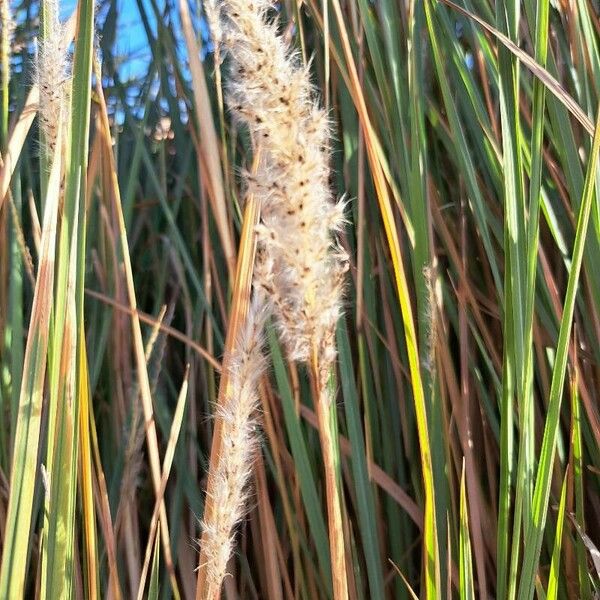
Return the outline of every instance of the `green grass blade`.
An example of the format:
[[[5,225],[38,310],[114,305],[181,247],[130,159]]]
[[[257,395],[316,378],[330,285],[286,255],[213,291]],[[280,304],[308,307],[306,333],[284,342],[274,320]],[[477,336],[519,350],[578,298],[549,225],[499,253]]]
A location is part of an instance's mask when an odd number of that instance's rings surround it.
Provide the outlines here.
[[[562,486],[559,506],[557,520],[557,524],[548,583],[547,600],[557,600],[558,596],[560,572],[560,560],[563,531],[565,517],[566,497],[567,485],[568,469],[566,469]]]
[[[575,519],[582,529],[585,530],[584,492],[583,463],[583,453],[581,427],[580,402],[578,390],[578,377],[577,372],[571,387],[572,440],[574,489],[575,499]],[[579,536],[576,536],[576,550],[578,575],[581,600],[588,600],[592,598],[592,594],[590,585],[587,552],[585,545]]]
[[[10,490],[0,578],[0,598],[19,598],[23,597],[31,531],[34,489],[38,478],[38,452],[41,422],[42,402],[46,370],[47,351],[49,343],[50,313],[52,309],[57,217],[60,182],[60,160],[55,160],[49,177],[48,194],[45,204],[44,222],[40,250],[40,263],[35,287],[32,312],[26,346],[10,481]]]
[[[460,489],[460,521],[459,544],[460,548],[459,559],[459,590],[461,600],[474,600],[475,596],[472,561],[469,526],[467,495],[465,479],[465,465],[463,459],[463,464]]]
[[[300,424],[299,417],[295,409],[293,396],[281,350],[273,330],[269,328],[268,337],[275,376],[282,403],[285,423],[295,464],[298,471],[298,477],[302,496],[311,533],[314,540],[321,572],[328,589],[331,590],[331,574],[327,531],[320,504],[303,433]]]
[[[79,4],[77,33],[75,47],[69,123],[68,156],[63,214],[61,220],[58,271],[55,298],[55,325],[53,334],[47,470],[50,488],[45,519],[42,561],[42,598],[71,597],[73,587],[75,524],[79,441],[80,379],[84,372],[81,365],[85,358],[83,340],[83,309],[86,235],[86,189],[91,101],[91,80],[94,34],[94,1],[84,0]]]
[[[377,527],[375,519],[375,509],[371,483],[368,474],[363,433],[361,427],[357,393],[354,385],[354,370],[347,330],[344,324],[339,324],[337,337],[339,353],[339,362],[340,374],[348,432],[352,450],[351,459],[354,477],[355,491],[357,499],[361,537],[364,548],[364,555],[367,562],[367,570],[369,582],[369,597],[375,599],[384,599],[384,585],[382,575],[381,561],[377,538]]]
[[[516,475],[516,492],[512,544],[511,567],[508,576],[509,597],[513,599],[516,589],[516,572],[519,561],[521,538],[521,515],[526,528],[528,527],[532,489],[533,458],[535,435],[533,420],[533,323],[538,251],[540,201],[543,158],[542,148],[544,125],[545,87],[539,79],[534,79],[533,122],[531,145],[531,170],[529,192],[529,218],[525,226],[518,227],[520,236],[526,244],[526,248],[518,248],[511,261],[519,270],[521,263],[525,264],[524,273],[519,272],[524,288],[521,295],[511,296],[509,302],[516,310],[513,322],[515,340],[519,338],[519,347],[512,357],[517,368],[515,374],[520,416],[519,456]],[[547,57],[549,1],[537,2],[535,41],[536,60],[544,67]],[[519,224],[525,225],[525,213],[521,206],[517,219]],[[513,108],[519,120],[518,105]],[[502,49],[503,55],[510,52],[506,49]],[[518,103],[518,96],[513,99]]]
[[[578,218],[571,266],[562,316],[554,366],[544,434],[534,492],[532,522],[526,534],[526,538],[523,565],[519,586],[519,600],[527,600],[533,596],[536,572],[539,561],[549,499],[552,467],[554,462],[559,421],[568,355],[568,349],[574,314],[576,295],[591,210],[595,195],[595,186],[598,169],[598,160],[600,153],[600,111],[597,118],[592,148],[589,157],[584,189]]]

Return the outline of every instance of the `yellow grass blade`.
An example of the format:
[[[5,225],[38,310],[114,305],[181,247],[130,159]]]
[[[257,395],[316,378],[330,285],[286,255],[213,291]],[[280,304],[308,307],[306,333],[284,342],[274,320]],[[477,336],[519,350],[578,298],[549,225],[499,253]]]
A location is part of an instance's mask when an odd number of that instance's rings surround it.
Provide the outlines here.
[[[86,599],[97,600],[99,587],[97,561],[96,518],[94,505],[93,486],[92,478],[93,472],[89,422],[90,404],[88,366],[87,355],[83,331],[80,331],[79,340],[79,348],[82,358],[80,365],[79,381],[80,459],[82,499],[83,525],[85,560],[87,579]]]
[[[433,474],[424,391],[420,369],[416,334],[408,284],[403,264],[397,229],[384,176],[373,141],[374,135],[351,49],[339,0],[332,0],[333,5],[341,35],[341,41],[348,68],[353,95],[361,126],[364,133],[367,153],[391,255],[404,327],[419,440],[425,497],[424,531],[425,547],[425,563],[427,598],[436,599],[440,586],[440,573],[438,561],[438,546],[435,513]]]

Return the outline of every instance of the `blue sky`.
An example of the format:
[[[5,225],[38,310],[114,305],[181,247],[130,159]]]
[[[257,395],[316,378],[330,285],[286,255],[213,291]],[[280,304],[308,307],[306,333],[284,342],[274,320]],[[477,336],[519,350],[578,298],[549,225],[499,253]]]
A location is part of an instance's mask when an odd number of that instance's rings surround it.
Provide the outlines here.
[[[125,80],[145,72],[146,66],[150,58],[146,34],[141,20],[137,0],[117,0],[117,25],[118,31],[115,51],[116,55],[130,57],[123,66],[120,76]],[[61,19],[66,19],[73,11],[77,5],[77,0],[60,0]],[[154,14],[149,0],[142,0],[152,27],[155,27]],[[158,0],[157,5],[164,6],[163,0]]]

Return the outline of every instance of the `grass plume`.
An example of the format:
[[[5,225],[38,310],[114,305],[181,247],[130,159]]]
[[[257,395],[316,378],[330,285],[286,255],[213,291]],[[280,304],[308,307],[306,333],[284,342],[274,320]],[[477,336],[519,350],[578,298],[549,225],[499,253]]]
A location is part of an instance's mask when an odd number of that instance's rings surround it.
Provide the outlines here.
[[[261,296],[257,294],[251,303],[246,320],[237,340],[229,365],[229,378],[224,400],[217,408],[217,417],[222,423],[222,444],[214,472],[215,484],[212,489],[212,501],[215,507],[210,521],[203,521],[202,528],[204,533],[202,550],[207,562],[207,589],[219,590],[226,573],[226,568],[233,549],[235,527],[244,515],[248,493],[248,485],[259,440],[257,411],[259,404],[258,385],[265,369],[266,362],[262,349],[264,340],[263,332],[268,309]]]
[[[277,23],[269,21],[267,14],[271,4],[263,0],[251,2],[224,0],[221,7],[225,21],[224,29],[230,61],[230,73],[227,86],[229,106],[237,120],[247,126],[261,155],[256,173],[246,177],[249,191],[259,199],[261,207],[261,223],[257,230],[262,259],[257,264],[255,280],[272,298],[277,328],[291,360],[308,362],[313,348],[317,348],[320,361],[328,365],[335,359],[334,331],[341,312],[343,276],[347,269],[347,254],[333,241],[344,225],[344,201],[334,201],[329,184],[330,125],[326,113],[318,105],[308,69],[300,65],[300,58],[277,32]]]
[[[64,29],[59,20],[58,0],[49,0],[42,3],[42,19],[43,25],[38,43],[38,51],[35,80],[38,86],[40,95],[38,116],[40,123],[42,147],[47,156],[52,157],[55,151],[58,133],[57,128],[60,122],[59,115],[66,107],[66,90],[68,67],[68,59],[64,39]]]
[[[223,28],[230,60],[230,73],[227,86],[229,106],[236,120],[246,126],[259,153],[256,172],[245,177],[249,191],[260,203],[261,221],[257,229],[259,253],[254,275],[256,283],[271,299],[276,326],[290,360],[309,364],[312,373],[325,469],[331,556],[335,599],[343,599],[348,595],[346,562],[337,466],[338,452],[334,394],[330,381],[336,356],[335,331],[341,312],[344,275],[347,271],[348,257],[345,251],[335,240],[344,225],[344,201],[334,201],[329,182],[330,123],[324,110],[319,107],[308,68],[301,65],[299,56],[277,32],[278,24],[267,17],[271,2],[260,0],[253,1],[223,0],[221,7],[224,23]]]

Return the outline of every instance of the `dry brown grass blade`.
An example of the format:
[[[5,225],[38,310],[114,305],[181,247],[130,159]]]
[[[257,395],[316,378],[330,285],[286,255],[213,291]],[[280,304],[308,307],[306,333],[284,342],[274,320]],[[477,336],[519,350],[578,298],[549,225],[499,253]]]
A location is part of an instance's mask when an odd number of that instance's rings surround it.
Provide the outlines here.
[[[95,483],[96,492],[95,497],[100,524],[103,534],[103,541],[107,556],[107,561],[110,575],[109,578],[109,587],[113,600],[121,600],[122,596],[119,579],[119,575],[116,557],[116,545],[108,495],[108,491],[101,461],[94,415],[90,403],[89,408],[91,443],[96,478]]]
[[[300,565],[300,544],[295,525],[294,513],[287,490],[289,484],[283,463],[286,456],[285,436],[282,431],[274,413],[277,409],[276,402],[268,377],[264,376],[260,395],[262,404],[263,422],[263,429],[271,452],[274,465],[274,473],[283,507],[283,511],[288,530],[288,541],[290,545],[294,563],[294,572],[299,574],[299,578],[302,579],[302,569]],[[287,579],[287,572],[282,568],[282,575]],[[314,418],[315,427],[316,429],[316,416],[311,412]],[[298,505],[298,511],[301,516],[301,510]],[[295,483],[292,477],[292,485]]]
[[[194,101],[200,132],[199,154],[207,175],[207,188],[219,234],[228,266],[230,282],[235,274],[235,250],[229,221],[227,217],[227,210],[220,159],[220,150],[213,119],[208,90],[205,79],[203,66],[199,56],[200,52],[193,31],[187,0],[179,0],[181,22],[188,52],[188,56],[194,94]]]
[[[27,135],[37,113],[39,98],[39,90],[34,86],[30,91],[23,109],[17,119],[10,133],[6,152],[3,158],[3,164],[0,170],[0,209],[8,191],[12,177],[20,156]]]
[[[148,450],[151,473],[155,494],[158,498],[161,481],[161,469],[156,428],[154,417],[150,386],[145,357],[145,352],[141,332],[140,321],[137,315],[137,304],[127,236],[122,208],[116,165],[112,151],[111,134],[106,105],[101,84],[101,78],[97,76],[96,85],[97,98],[100,108],[101,126],[98,132],[104,139],[106,155],[110,173],[109,178],[112,188],[112,195],[118,220],[120,241],[128,296],[131,311],[131,322],[138,381],[144,414],[146,438]],[[162,499],[160,513],[161,539],[164,552],[164,556],[171,584],[175,598],[179,599],[179,591],[174,568],[170,546],[170,539],[166,508]]]
[[[405,576],[399,568],[390,558],[389,562],[397,573],[401,578],[405,585],[410,595],[413,600],[419,600],[418,596],[415,593],[410,584]]]
[[[228,365],[231,358],[235,343],[246,318],[250,301],[253,267],[256,249],[255,229],[259,218],[259,208],[258,203],[254,197],[250,196],[245,206],[243,224],[238,257],[231,310],[226,337],[222,373],[217,403],[220,406],[226,397],[229,382],[228,371]],[[214,473],[221,450],[222,440],[221,441],[222,423],[218,416],[215,421],[211,451],[204,511],[204,521],[210,522],[213,514],[212,491],[214,484]],[[197,600],[217,600],[220,596],[220,589],[210,589],[207,585],[207,562],[203,550],[203,541],[206,535],[202,534],[196,593]]]
[[[318,429],[322,451],[324,468],[327,509],[329,542],[333,585],[333,596],[335,600],[345,600],[349,597],[348,588],[348,572],[346,564],[346,548],[343,524],[342,503],[336,465],[336,440],[334,436],[338,436],[331,410],[335,410],[335,398],[331,397],[329,373],[323,374],[322,367],[319,363],[318,350],[314,348],[311,359],[311,381],[313,389],[313,396],[316,407]]]

